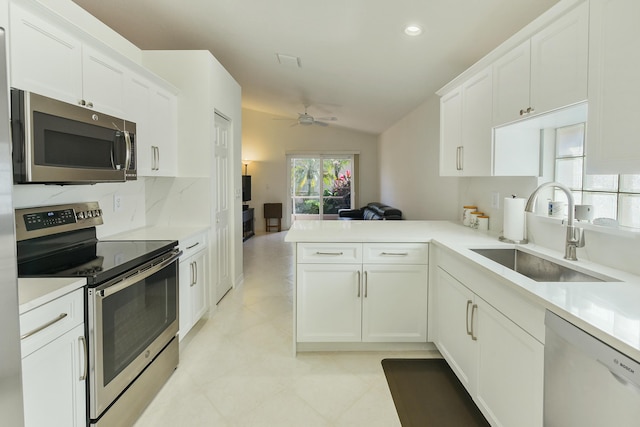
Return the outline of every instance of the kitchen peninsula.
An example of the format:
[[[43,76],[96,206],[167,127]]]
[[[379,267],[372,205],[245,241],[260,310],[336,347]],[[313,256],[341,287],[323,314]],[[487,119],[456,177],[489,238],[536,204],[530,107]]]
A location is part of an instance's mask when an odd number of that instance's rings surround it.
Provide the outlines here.
[[[295,244],[294,331],[294,351],[395,349],[401,350],[436,346],[486,416],[504,425],[513,425],[514,420],[530,420],[530,425],[542,425],[545,326],[544,322],[545,310],[552,311],[610,346],[640,361],[640,307],[630,302],[640,300],[640,277],[588,261],[565,261],[560,252],[534,244],[516,245],[499,242],[496,237],[452,222],[437,221],[296,221],[284,240]],[[470,250],[476,249],[516,249],[605,280],[601,282],[537,282]]]

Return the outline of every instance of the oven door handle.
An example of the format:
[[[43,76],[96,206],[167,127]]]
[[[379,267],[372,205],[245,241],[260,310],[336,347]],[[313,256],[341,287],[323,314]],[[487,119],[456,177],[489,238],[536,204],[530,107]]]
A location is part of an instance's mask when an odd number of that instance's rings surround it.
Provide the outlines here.
[[[121,291],[126,288],[133,285],[146,278],[156,273],[177,260],[182,255],[183,251],[174,250],[171,257],[163,261],[144,270],[142,270],[132,275],[127,277],[118,283],[101,290],[96,293],[99,296],[103,298],[107,297]]]

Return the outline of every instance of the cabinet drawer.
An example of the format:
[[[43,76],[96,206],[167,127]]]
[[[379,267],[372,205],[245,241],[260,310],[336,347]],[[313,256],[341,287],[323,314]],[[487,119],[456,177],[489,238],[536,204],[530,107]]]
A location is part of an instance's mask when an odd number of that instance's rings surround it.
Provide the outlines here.
[[[197,253],[206,248],[207,243],[206,238],[206,233],[202,233],[183,240],[179,241],[179,247],[183,252],[181,259],[183,260]]]
[[[358,243],[349,243],[345,244],[337,243],[298,243],[297,248],[297,262],[302,263],[358,263],[362,262],[362,244]]]
[[[363,263],[394,264],[428,264],[428,243],[367,243],[363,245]]]
[[[81,288],[25,313],[20,316],[20,329],[22,356],[23,358],[57,338],[78,325],[84,323],[84,288]]]

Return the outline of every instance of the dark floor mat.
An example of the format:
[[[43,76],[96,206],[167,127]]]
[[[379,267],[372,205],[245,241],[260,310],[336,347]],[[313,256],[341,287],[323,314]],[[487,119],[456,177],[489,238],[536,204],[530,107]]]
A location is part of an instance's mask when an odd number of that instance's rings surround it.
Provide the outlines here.
[[[382,365],[401,423],[403,427],[457,427],[490,426],[444,359],[383,359]]]

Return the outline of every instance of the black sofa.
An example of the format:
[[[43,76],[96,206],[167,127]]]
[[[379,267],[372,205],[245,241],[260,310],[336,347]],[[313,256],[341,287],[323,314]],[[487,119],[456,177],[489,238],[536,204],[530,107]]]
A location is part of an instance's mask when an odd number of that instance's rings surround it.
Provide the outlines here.
[[[339,219],[348,220],[402,220],[402,213],[400,210],[378,202],[372,202],[359,209],[340,209],[338,212]]]

